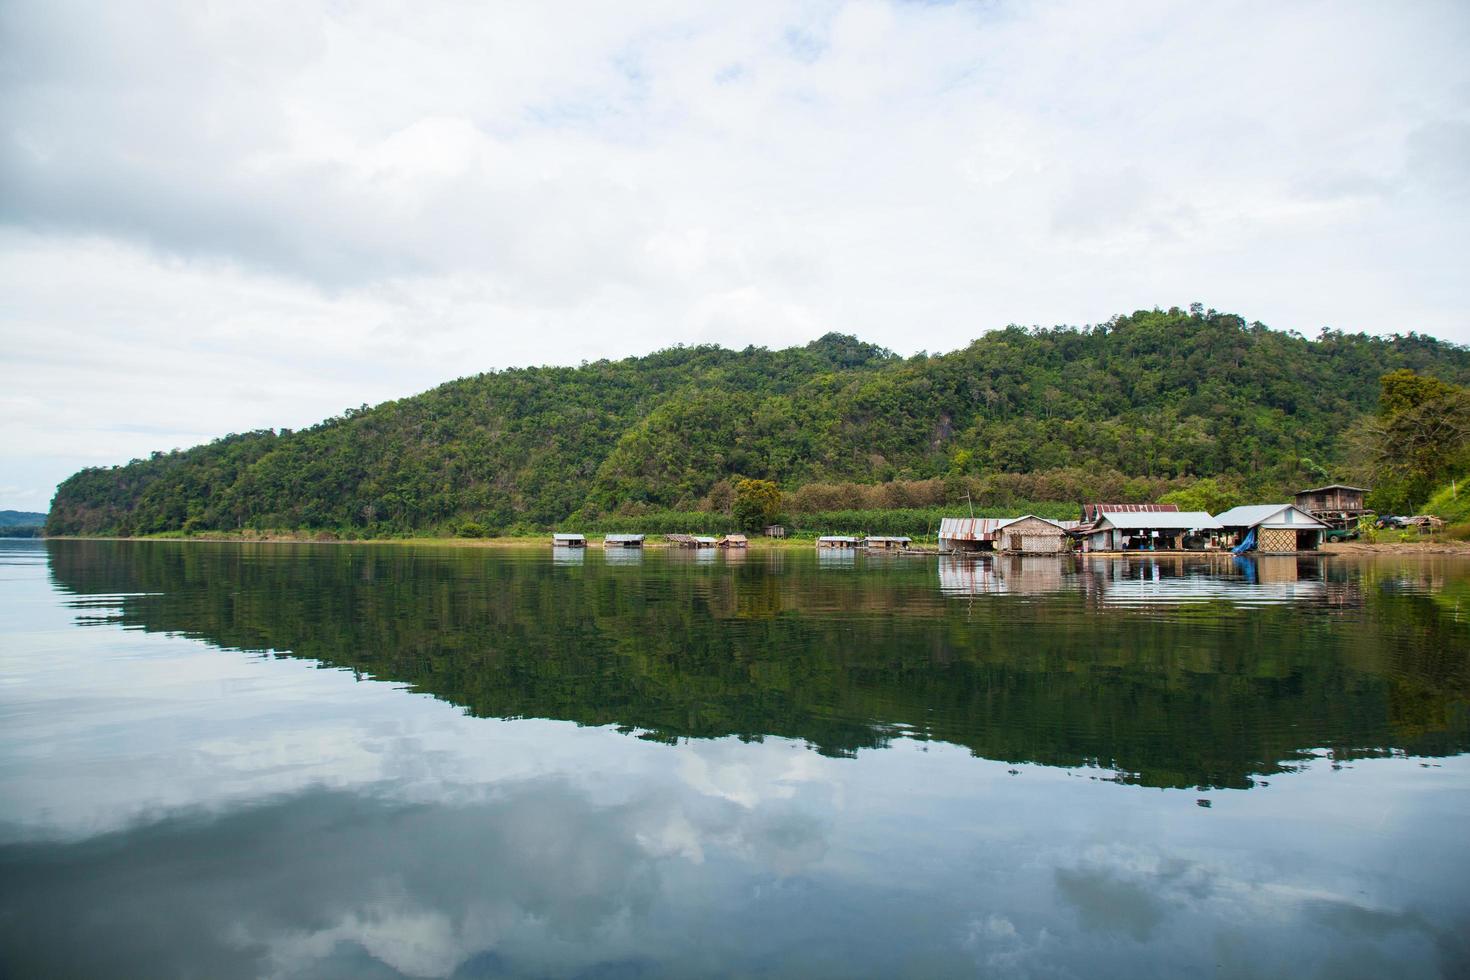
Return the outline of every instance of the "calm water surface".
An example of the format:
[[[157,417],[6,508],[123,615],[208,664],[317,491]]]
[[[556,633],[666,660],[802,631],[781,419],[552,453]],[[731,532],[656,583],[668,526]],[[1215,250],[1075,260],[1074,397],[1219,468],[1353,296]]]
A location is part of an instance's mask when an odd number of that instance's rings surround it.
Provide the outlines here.
[[[121,542],[0,542],[0,977],[219,977],[1105,976],[1453,977],[1470,971],[1470,561],[1340,559],[939,561],[788,552],[733,555]]]

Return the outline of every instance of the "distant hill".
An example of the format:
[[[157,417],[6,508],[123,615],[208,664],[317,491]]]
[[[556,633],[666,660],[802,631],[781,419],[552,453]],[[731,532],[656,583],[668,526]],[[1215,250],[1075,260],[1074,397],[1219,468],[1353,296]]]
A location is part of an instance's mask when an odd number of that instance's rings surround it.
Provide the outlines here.
[[[10,510],[0,510],[0,528],[9,527],[23,527],[27,526],[40,527],[46,523],[47,515],[43,513],[29,512]]]
[[[496,530],[653,509],[694,509],[718,482],[737,475],[772,479],[788,490],[816,482],[944,479],[963,495],[964,479],[997,474],[1111,472],[1153,478],[1225,476],[1265,496],[1280,496],[1304,480],[1316,481],[1341,461],[1344,430],[1376,404],[1380,375],[1406,367],[1460,384],[1470,383],[1470,350],[1413,333],[1386,339],[1328,331],[1314,341],[1224,313],[1172,310],[1140,312],[1089,328],[994,330],[954,353],[906,358],[839,333],[787,350],[678,347],[641,357],[564,367],[514,369],[462,378],[413,397],[352,410],[304,431],[253,431],[121,466],[83,470],[60,485],[47,524],[49,534],[124,534],[245,527],[335,529],[378,534],[439,528],[466,519]]]

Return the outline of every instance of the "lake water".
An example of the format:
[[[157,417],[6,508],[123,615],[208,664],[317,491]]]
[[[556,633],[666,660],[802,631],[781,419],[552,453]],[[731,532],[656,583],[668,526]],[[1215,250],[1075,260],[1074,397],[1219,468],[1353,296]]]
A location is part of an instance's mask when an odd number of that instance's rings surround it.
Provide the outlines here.
[[[131,542],[0,542],[0,977],[300,977],[1025,976],[1451,977],[1470,974],[1470,566],[1464,560],[1231,559],[942,561],[785,551],[730,554]]]

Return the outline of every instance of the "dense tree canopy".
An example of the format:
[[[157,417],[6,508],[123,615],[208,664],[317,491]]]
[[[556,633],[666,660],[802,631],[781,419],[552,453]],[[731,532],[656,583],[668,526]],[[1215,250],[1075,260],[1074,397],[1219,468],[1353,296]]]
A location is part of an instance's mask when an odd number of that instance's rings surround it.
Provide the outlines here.
[[[1470,471],[1470,390],[1436,378],[1401,369],[1382,376],[1378,413],[1364,418],[1349,436],[1363,481],[1374,486],[1369,503],[1390,513],[1416,512],[1444,484]]]
[[[770,480],[788,493],[811,484],[1004,478],[1019,473],[1046,485],[1046,474],[1111,474],[1139,478],[1141,486],[1211,476],[1243,493],[1276,497],[1345,463],[1344,431],[1378,406],[1380,376],[1404,368],[1457,385],[1470,382],[1470,350],[1414,334],[1384,339],[1329,331],[1312,341],[1225,313],[1174,310],[1140,312],[1093,327],[996,330],[951,354],[905,357],[836,333],[788,350],[680,347],[618,361],[501,371],[460,379],[413,397],[348,411],[307,430],[252,432],[114,467],[83,470],[60,486],[47,524],[50,534],[132,533],[239,528],[317,528],[389,533],[476,524],[489,530],[702,506],[722,482],[740,478]]]

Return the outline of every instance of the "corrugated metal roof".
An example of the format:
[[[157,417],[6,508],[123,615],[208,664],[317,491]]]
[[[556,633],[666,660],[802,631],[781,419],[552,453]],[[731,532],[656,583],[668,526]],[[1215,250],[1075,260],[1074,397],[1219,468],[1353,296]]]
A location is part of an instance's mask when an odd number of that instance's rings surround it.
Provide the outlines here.
[[[1297,492],[1297,496],[1337,489],[1348,490],[1365,493],[1371,492],[1369,488],[1363,488],[1344,485],[1328,485],[1322,487],[1303,490]]]
[[[955,540],[976,541],[988,541],[999,527],[1013,519],[983,518],[941,518],[939,537]]]
[[[1224,527],[1239,527],[1296,528],[1305,529],[1322,528],[1327,526],[1291,504],[1242,505],[1216,516],[1216,520]],[[1285,519],[1284,512],[1293,512],[1290,520]]]
[[[620,543],[631,543],[644,541],[646,535],[640,534],[608,534],[604,538],[605,542]]]
[[[843,542],[857,542],[859,538],[852,536],[845,536],[829,535],[819,537],[818,541]]]
[[[584,534],[570,533],[553,533],[553,541],[560,541],[585,540]]]
[[[1178,504],[1152,503],[1118,504],[1105,503],[1083,503],[1082,522],[1092,522],[1098,519],[1102,513],[1156,513],[1179,512]]]
[[[1220,529],[1221,525],[1215,518],[1205,512],[1120,512],[1104,511],[1099,520],[1104,520],[1114,528],[1122,530],[1169,530]]]

